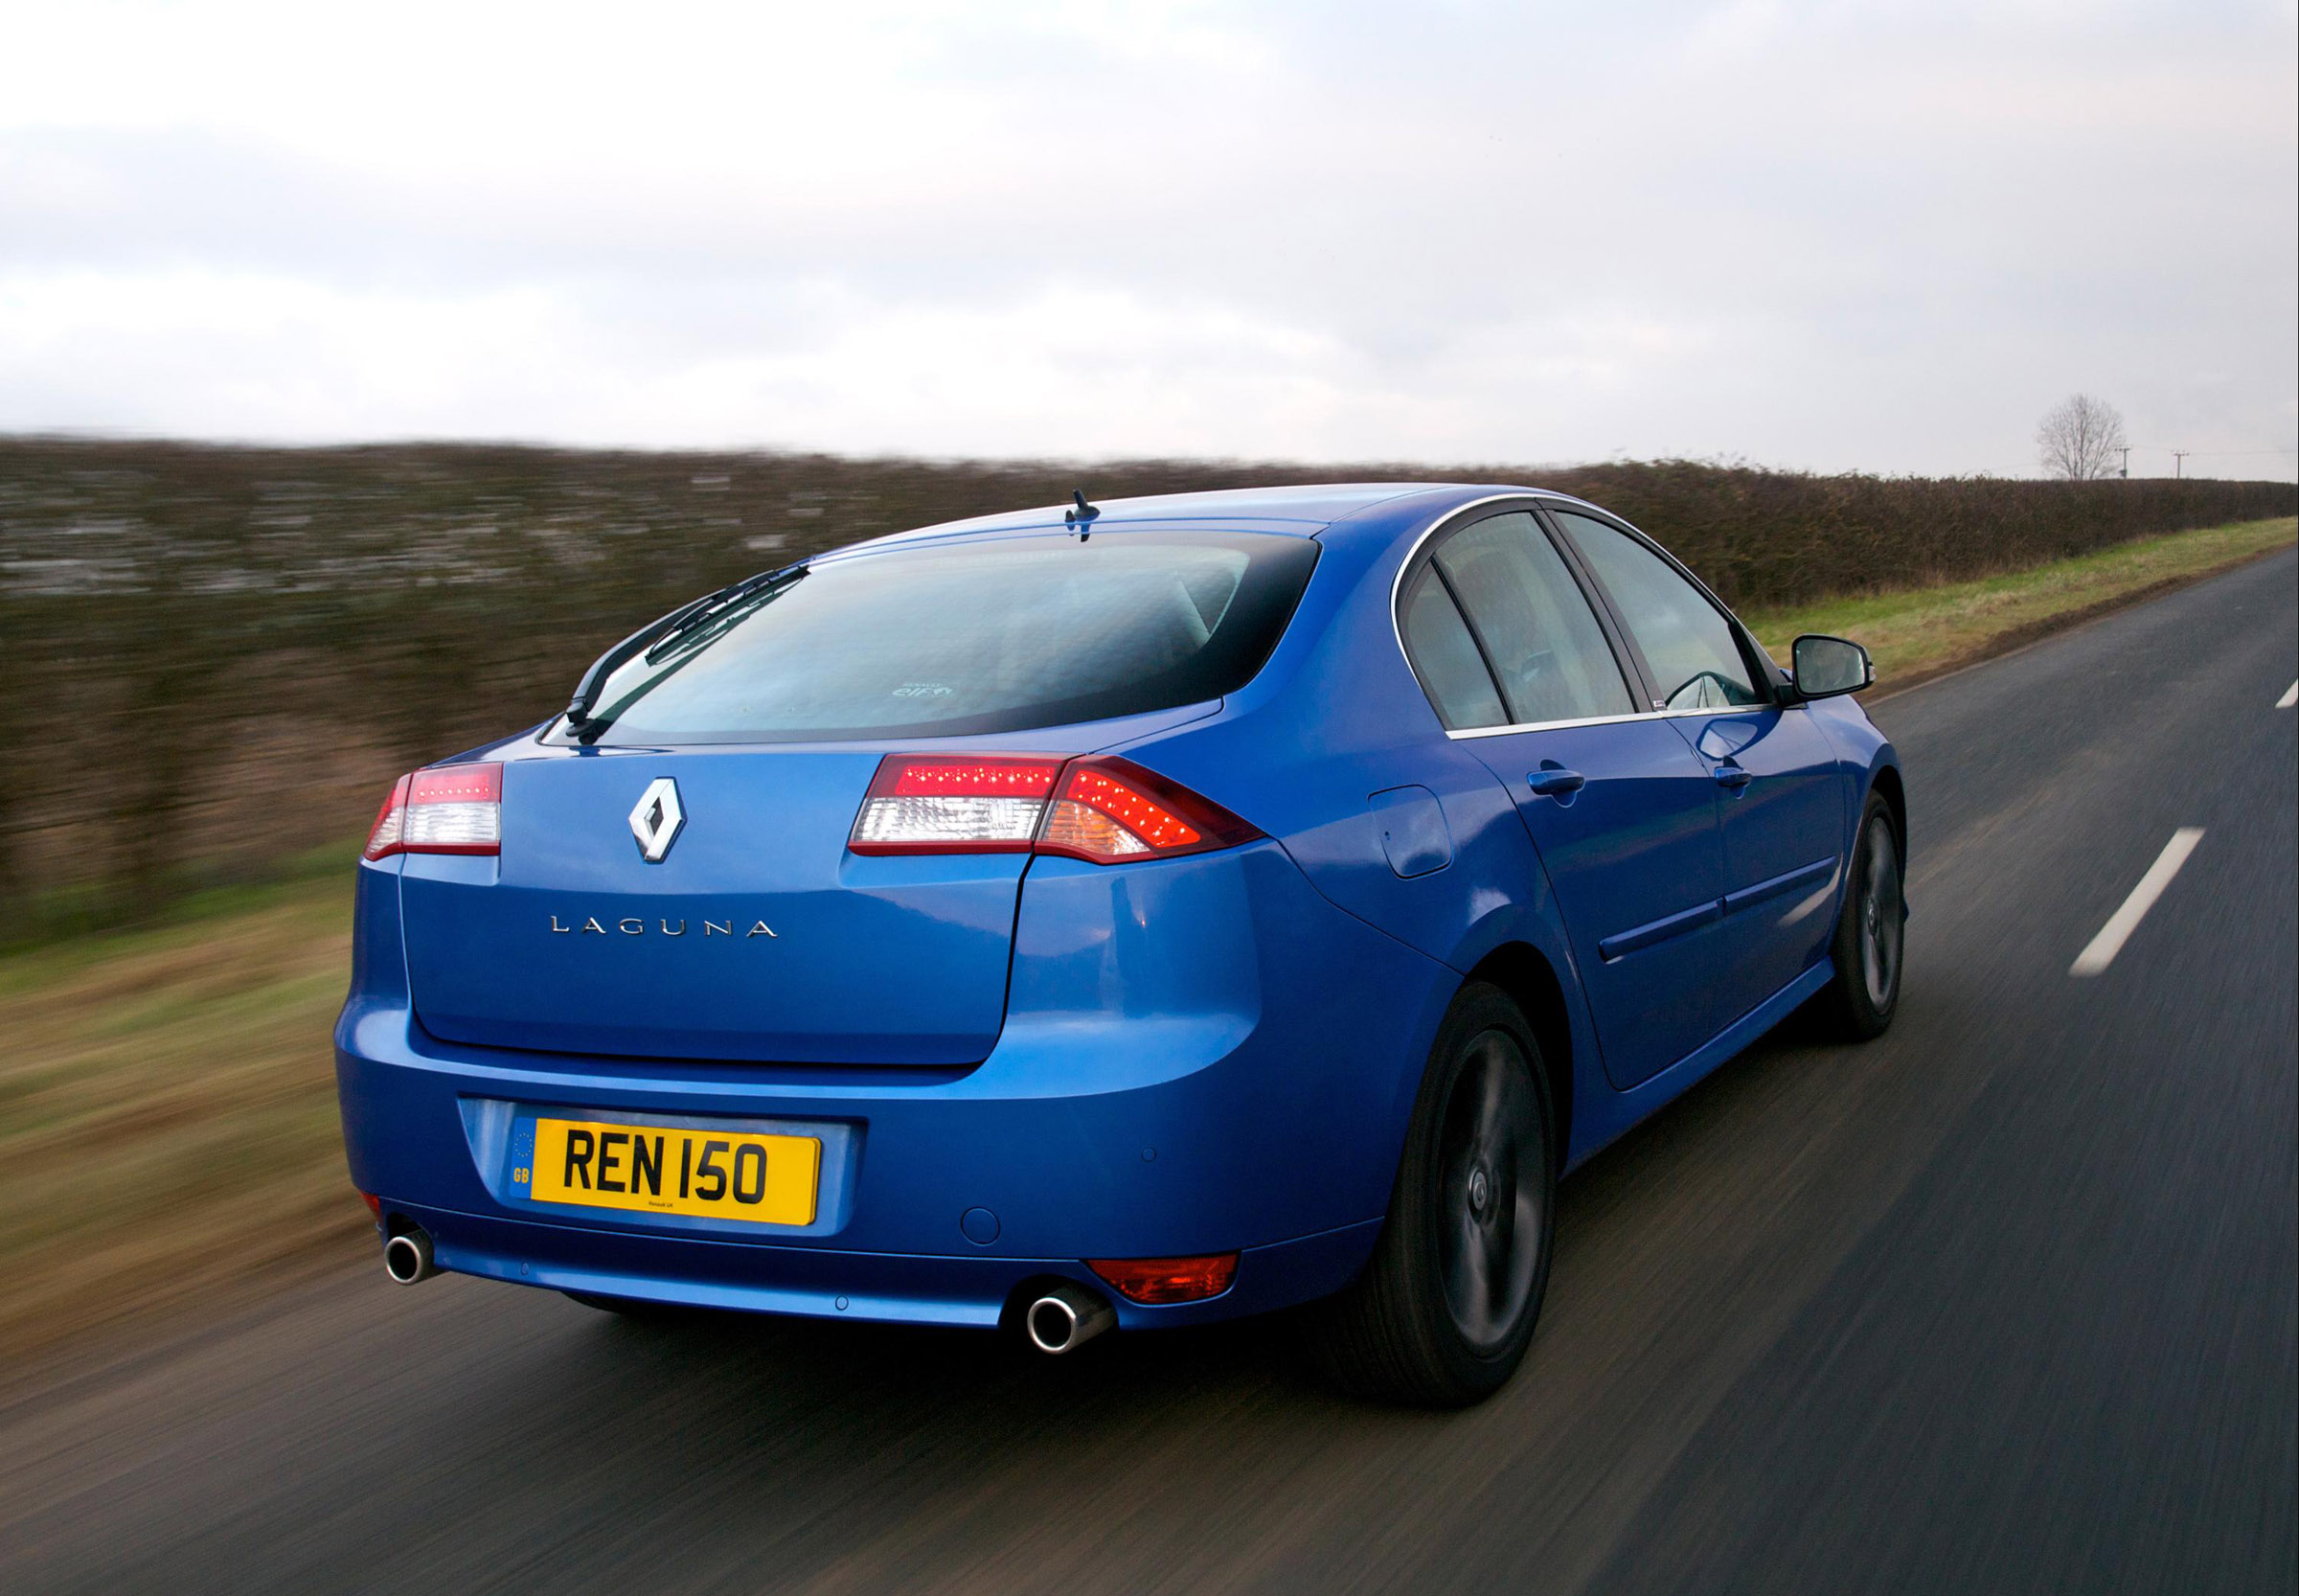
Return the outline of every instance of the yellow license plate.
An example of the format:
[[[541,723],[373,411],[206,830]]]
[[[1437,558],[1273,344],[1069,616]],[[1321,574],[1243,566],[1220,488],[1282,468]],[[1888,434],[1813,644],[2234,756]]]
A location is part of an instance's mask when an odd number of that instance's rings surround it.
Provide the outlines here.
[[[810,1224],[815,1213],[821,1145],[816,1138],[539,1118],[535,1122],[533,1165],[528,1185],[535,1200],[788,1225]]]

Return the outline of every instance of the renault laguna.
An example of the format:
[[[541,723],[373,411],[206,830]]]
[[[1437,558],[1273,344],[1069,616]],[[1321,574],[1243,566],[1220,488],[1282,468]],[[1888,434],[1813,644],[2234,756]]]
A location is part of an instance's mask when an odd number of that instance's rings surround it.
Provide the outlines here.
[[[1524,1356],[1548,1281],[1557,1181],[1798,1008],[1852,1039],[1880,1034],[1900,1001],[1906,821],[1897,756],[1851,697],[1874,673],[1856,644],[1805,635],[1785,670],[1689,570],[1625,520],[1564,494],[1509,487],[1377,485],[1262,490],[1067,506],[929,527],[828,553],[694,600],[607,650],[551,721],[399,779],[358,864],[353,976],[334,1038],[345,1139],[395,1281],[457,1270],[628,1313],[673,1305],[1011,1332],[1058,1354],[1101,1335],[1305,1306],[1312,1348],[1347,1387],[1389,1401],[1458,1406],[1497,1390]]]

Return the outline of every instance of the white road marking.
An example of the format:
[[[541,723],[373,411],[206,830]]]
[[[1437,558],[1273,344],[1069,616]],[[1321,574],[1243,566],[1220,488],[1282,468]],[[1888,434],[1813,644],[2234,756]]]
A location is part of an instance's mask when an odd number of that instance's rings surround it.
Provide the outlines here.
[[[2289,709],[2299,704],[2299,681],[2295,681],[2277,701],[2275,708],[2282,709]]]
[[[2201,828],[2179,828],[2123,903],[2077,958],[2069,970],[2070,976],[2084,977],[2101,974],[2107,969],[2133,931],[2182,867],[2204,833]]]

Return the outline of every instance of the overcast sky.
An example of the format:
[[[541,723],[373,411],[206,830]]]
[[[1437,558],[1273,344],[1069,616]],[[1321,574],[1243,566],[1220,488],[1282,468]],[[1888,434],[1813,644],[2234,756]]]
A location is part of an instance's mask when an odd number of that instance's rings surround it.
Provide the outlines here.
[[[2290,0],[1933,0],[1921,4],[1091,4],[340,5],[0,0],[0,427],[318,442],[419,437],[1002,456],[1186,455],[1545,463],[1681,455],[1891,472],[2031,472],[2039,413],[2077,389],[2119,406],[2146,474],[2194,448],[2188,470],[2290,478],[2299,436],[2299,11]]]

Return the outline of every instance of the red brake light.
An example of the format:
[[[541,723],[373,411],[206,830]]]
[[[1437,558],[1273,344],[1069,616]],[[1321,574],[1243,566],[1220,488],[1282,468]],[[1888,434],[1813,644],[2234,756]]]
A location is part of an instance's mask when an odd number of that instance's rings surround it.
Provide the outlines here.
[[[500,832],[501,764],[489,763],[430,767],[400,778],[381,809],[362,855],[371,861],[398,853],[422,853],[498,855]]]
[[[1234,1280],[1240,1255],[1234,1251],[1216,1255],[1137,1260],[1086,1260],[1087,1266],[1100,1278],[1129,1300],[1145,1304],[1165,1304],[1200,1300],[1216,1296],[1228,1289]]]
[[[879,782],[893,775],[885,789],[893,796],[1045,797],[1061,766],[1058,761],[937,758],[907,758],[881,764]]]
[[[1108,863],[1142,857],[1177,855],[1232,847],[1263,834],[1240,817],[1184,787],[1121,758],[1101,758],[1075,762],[1067,770],[1058,799],[1053,804],[1038,841],[1037,852]]]
[[[1250,824],[1190,790],[1120,758],[1070,760],[1029,756],[889,755],[880,763],[850,835],[850,851],[859,855],[1036,852],[1106,864],[1229,848],[1263,834]]]

